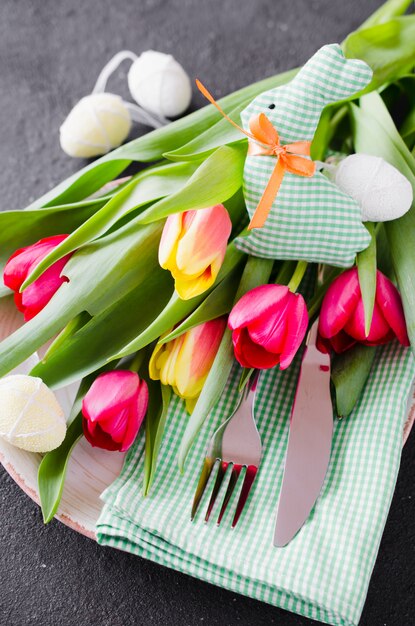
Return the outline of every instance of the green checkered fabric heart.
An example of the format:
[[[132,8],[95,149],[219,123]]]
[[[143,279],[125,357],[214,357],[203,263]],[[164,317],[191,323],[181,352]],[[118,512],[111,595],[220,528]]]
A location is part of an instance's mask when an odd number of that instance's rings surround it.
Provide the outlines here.
[[[370,237],[361,220],[360,206],[318,171],[311,179],[286,172],[266,223],[262,228],[253,230],[248,237],[239,239],[237,245],[242,251],[261,257],[280,259],[300,259],[315,262],[322,262],[341,267],[348,267],[354,263],[356,253],[369,245]],[[244,129],[249,130],[249,121],[252,116],[264,112],[278,131],[282,144],[298,141],[312,141],[323,108],[328,104],[347,98],[364,88],[371,81],[372,71],[363,61],[345,59],[338,45],[333,44],[322,47],[306,64],[291,83],[261,94],[241,114]],[[275,166],[275,156],[247,156],[244,172],[244,193],[249,215],[252,217]]]
[[[401,456],[402,436],[408,396],[415,373],[415,365],[411,352],[395,342],[378,350],[372,372],[357,406],[350,418],[335,422],[332,456],[321,496],[305,525],[287,547],[280,549],[273,547],[272,540],[289,430],[289,419],[299,368],[299,354],[292,367],[282,373],[277,369],[265,371],[260,380],[255,408],[255,413],[264,448],[263,459],[246,507],[236,528],[230,529],[231,516],[235,503],[231,502],[221,526],[204,523],[202,517],[207,504],[206,497],[194,522],[190,522],[191,503],[208,439],[217,426],[230,412],[235,404],[239,372],[236,367],[222,399],[206,424],[189,456],[185,475],[180,475],[177,465],[177,452],[188,418],[182,403],[178,398],[171,403],[155,481],[148,499],[141,496],[144,460],[143,439],[129,453],[120,477],[104,493],[105,504],[97,528],[98,541],[102,544],[122,549],[206,581],[321,621],[336,625],[350,626],[358,624],[394,490]]]

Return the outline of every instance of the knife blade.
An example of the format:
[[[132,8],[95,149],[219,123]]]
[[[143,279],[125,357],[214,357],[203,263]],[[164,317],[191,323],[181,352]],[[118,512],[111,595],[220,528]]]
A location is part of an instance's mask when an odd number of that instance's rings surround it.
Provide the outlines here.
[[[325,477],[330,458],[333,433],[333,411],[330,390],[330,355],[319,350],[316,346],[318,327],[318,320],[316,320],[310,330],[302,362],[290,420],[290,430],[284,472],[277,513],[274,537],[274,546],[279,547],[286,546],[301,528],[307,519],[320,493]]]

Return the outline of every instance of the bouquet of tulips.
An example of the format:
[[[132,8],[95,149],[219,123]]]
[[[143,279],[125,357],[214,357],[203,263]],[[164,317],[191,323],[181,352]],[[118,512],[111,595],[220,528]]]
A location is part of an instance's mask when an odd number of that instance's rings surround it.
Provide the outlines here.
[[[6,298],[12,294],[26,322],[0,344],[0,376],[6,375],[49,341],[47,352],[31,372],[51,390],[81,380],[63,441],[55,441],[40,451],[44,454],[39,473],[40,496],[45,521],[51,520],[59,504],[68,456],[81,436],[102,449],[126,451],[133,443],[145,418],[146,456],[145,494],[150,489],[171,392],[184,399],[189,416],[178,459],[182,469],[187,454],[204,421],[222,393],[235,359],[241,366],[241,388],[255,368],[289,367],[305,336],[310,321],[320,316],[320,343],[334,354],[332,373],[338,415],[349,415],[367,379],[377,346],[396,338],[403,344],[415,346],[415,207],[397,220],[366,224],[372,238],[369,247],[357,255],[356,265],[346,271],[330,266],[260,258],[244,254],[234,244],[235,237],[247,234],[248,219],[241,183],[248,141],[210,105],[120,147],[82,169],[22,211],[4,211],[0,216],[0,234],[4,284],[0,296]],[[313,161],[360,152],[382,157],[396,168],[415,186],[415,102],[414,98],[415,16],[402,16],[410,2],[390,0],[342,43],[345,56],[364,60],[373,70],[373,81],[357,100],[337,103],[325,108],[310,151]],[[294,78],[297,68],[253,84],[220,100],[220,106],[233,121],[255,96]],[[128,178],[119,178],[131,162],[148,164]],[[307,288],[298,293],[305,275]]]

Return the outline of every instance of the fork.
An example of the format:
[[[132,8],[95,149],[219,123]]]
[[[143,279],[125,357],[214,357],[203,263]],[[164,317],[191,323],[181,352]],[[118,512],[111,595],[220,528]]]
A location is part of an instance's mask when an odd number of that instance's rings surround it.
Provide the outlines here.
[[[252,375],[241,394],[240,402],[233,413],[215,432],[209,442],[198,484],[195,493],[191,514],[191,520],[194,519],[206,487],[215,465],[219,465],[210,500],[205,515],[205,523],[209,520],[222,484],[229,468],[231,469],[226,491],[217,520],[219,526],[224,515],[242,470],[246,469],[236,509],[231,526],[235,527],[243,510],[256,475],[261,458],[262,448],[260,436],[257,429],[253,414],[253,405],[260,371],[256,370]]]

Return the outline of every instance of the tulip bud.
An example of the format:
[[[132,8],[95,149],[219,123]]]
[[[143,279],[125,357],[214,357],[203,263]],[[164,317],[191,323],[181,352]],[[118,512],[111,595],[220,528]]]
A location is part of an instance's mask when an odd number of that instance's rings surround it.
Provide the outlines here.
[[[82,407],[84,435],[92,446],[114,451],[125,451],[129,449],[135,439],[146,414],[148,403],[148,388],[146,382],[140,379],[137,373],[127,370],[115,370],[101,374],[96,378],[83,400]]]
[[[0,380],[0,436],[16,447],[27,451],[45,453],[58,447],[63,441],[66,431],[66,423],[63,411],[54,394],[43,382],[40,378],[23,375],[10,375]]]
[[[235,356],[239,363],[244,367],[250,368],[267,369],[279,364],[281,369],[286,369],[291,363],[304,338],[308,324],[308,315],[306,305],[302,296],[291,292],[286,286],[271,284],[266,284],[253,289],[246,293],[233,308],[229,316],[228,325],[231,330]]]
[[[32,271],[39,263],[45,257],[69,235],[57,235],[42,239],[34,244],[18,250],[9,258],[4,269],[3,279],[5,285],[15,292],[14,298],[16,306],[24,315],[26,322],[32,318],[45,307],[62,283],[67,280],[61,273],[71,255],[67,255],[55,263],[21,293],[20,288]]]
[[[319,334],[338,353],[343,352],[357,343],[372,346],[385,344],[395,338],[404,346],[408,346],[409,342],[401,299],[398,291],[391,281],[378,270],[375,299],[371,326],[367,336],[365,332],[365,324],[364,307],[359,283],[357,267],[345,271],[332,282],[327,291],[322,303],[319,321]]]
[[[221,204],[198,210],[191,210],[170,215],[166,221],[161,238],[159,250],[159,261],[162,268],[170,270],[175,281],[175,288],[180,298],[186,300],[201,294],[213,285],[220,269],[226,252],[227,242],[232,229],[232,224],[226,208]]]
[[[172,386],[175,393],[186,401],[186,406],[189,413],[193,410],[204,384],[217,352],[226,326],[226,319],[221,317],[197,326],[169,342],[157,345],[151,357],[149,365],[150,377],[154,380],[160,380],[163,384]]]

